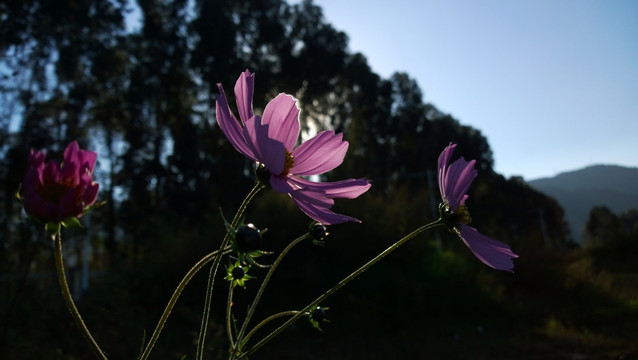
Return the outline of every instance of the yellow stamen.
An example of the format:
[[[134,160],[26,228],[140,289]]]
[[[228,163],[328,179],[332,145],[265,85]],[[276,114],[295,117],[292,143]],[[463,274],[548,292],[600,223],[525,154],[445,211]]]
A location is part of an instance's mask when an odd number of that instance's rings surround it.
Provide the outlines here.
[[[294,166],[295,162],[294,158],[291,153],[287,150],[285,150],[285,159],[284,168],[280,175],[281,176],[285,176],[289,174],[289,170]]]
[[[468,210],[466,206],[464,205],[460,205],[457,209],[455,213],[457,222],[460,223],[468,225],[471,221],[471,218]]]

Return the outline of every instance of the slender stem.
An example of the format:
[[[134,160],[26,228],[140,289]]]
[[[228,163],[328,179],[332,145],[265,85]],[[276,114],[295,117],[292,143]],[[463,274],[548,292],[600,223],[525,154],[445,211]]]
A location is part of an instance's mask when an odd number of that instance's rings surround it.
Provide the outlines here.
[[[247,351],[239,356],[237,359],[245,358],[252,354],[280,333],[291,325],[302,316],[318,305],[324,300],[352,280],[390,253],[406,242],[422,232],[438,225],[443,225],[443,221],[439,219],[415,230],[392,245],[355,271],[343,279],[333,287],[320,296],[264,338]]]
[[[270,316],[263,320],[254,327],[243,339],[244,343],[248,341],[256,331],[269,322],[278,318],[286,316],[296,315],[300,311],[284,311],[286,312],[281,312]]]
[[[208,324],[209,320],[214,282],[219,265],[221,261],[221,255],[216,257],[210,270],[207,285],[204,308],[201,322],[196,351],[196,360],[202,360]],[[233,219],[231,225],[232,229],[236,227],[247,206],[253,198],[264,186],[261,182],[258,181],[243,201]],[[227,232],[221,244],[220,248],[225,248],[230,240],[229,234]]]
[[[240,350],[244,343],[245,345],[245,340],[243,340],[243,336],[247,329],[249,323],[268,283],[274,272],[277,267],[287,253],[297,244],[308,237],[308,234],[304,234],[293,241],[282,251],[270,268],[259,289],[248,311],[241,328],[239,333],[237,337],[237,344],[239,344],[239,350]]]
[[[201,269],[212,260],[218,256],[230,253],[231,247],[227,247],[222,250],[217,250],[208,254],[198,261],[186,274],[178,285],[170,299],[147,345],[139,359],[140,360],[146,360],[150,354],[175,304],[186,286],[194,276]]]
[[[57,273],[63,297],[70,312],[75,321],[76,324],[91,347],[93,351],[98,358],[106,360],[106,356],[92,336],[85,324],[74,302],[70,292],[65,273],[62,252],[61,229],[58,229],[57,233],[53,236],[54,242],[54,254]]]
[[[232,325],[232,309],[233,301],[232,303],[233,295],[233,281],[230,281],[230,283],[228,293],[227,308],[226,319],[227,335],[232,349],[233,347],[234,349],[234,342],[232,328],[231,323]]]

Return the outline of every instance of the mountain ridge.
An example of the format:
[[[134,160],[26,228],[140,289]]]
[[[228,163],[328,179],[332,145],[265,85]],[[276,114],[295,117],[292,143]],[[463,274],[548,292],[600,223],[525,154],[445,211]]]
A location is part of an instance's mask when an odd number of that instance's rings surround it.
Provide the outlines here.
[[[579,169],[562,172],[552,177],[545,177],[527,181],[532,188],[556,199],[565,211],[565,217],[575,241],[581,244],[585,242],[584,230],[591,208],[595,206],[605,206],[618,215],[630,209],[638,209],[638,167],[629,167],[607,164],[595,164]]]

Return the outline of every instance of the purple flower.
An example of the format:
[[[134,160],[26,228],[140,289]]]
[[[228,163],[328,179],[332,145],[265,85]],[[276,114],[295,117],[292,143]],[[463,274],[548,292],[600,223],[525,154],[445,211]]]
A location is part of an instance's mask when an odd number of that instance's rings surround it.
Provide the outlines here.
[[[370,188],[370,182],[365,179],[351,179],[334,182],[314,182],[301,177],[320,175],[341,165],[349,144],[342,140],[342,135],[331,131],[322,131],[314,137],[295,147],[300,132],[299,111],[296,100],[292,96],[281,93],[268,103],[261,117],[253,114],[252,103],[254,84],[254,75],[247,70],[239,76],[234,88],[240,121],[235,118],[228,105],[222,85],[218,84],[219,93],[216,109],[218,124],[233,146],[246,157],[265,166],[269,173],[269,184],[275,191],[288,194],[302,211],[312,218],[324,224],[334,224],[350,221],[361,222],[349,216],[334,213],[330,209],[334,203],[334,198],[356,198]]]
[[[45,152],[31,150],[28,160],[29,166],[23,180],[23,191],[22,198],[25,211],[29,215],[39,219],[46,223],[51,222],[59,223],[70,217],[80,217],[85,210],[96,201],[99,185],[91,180],[97,156],[95,152],[80,149],[76,140],[66,147],[63,161],[59,163],[52,161],[45,162]]]
[[[474,228],[467,225],[470,219],[469,214],[465,206],[465,202],[468,196],[467,192],[472,182],[476,178],[478,171],[474,169],[475,159],[468,162],[462,157],[450,164],[450,160],[456,144],[451,144],[443,150],[438,159],[438,184],[444,204],[444,213],[449,216],[443,218],[447,224],[452,227],[477,258],[487,265],[495,269],[513,272],[514,265],[512,259],[518,257],[509,246],[499,241],[490,238],[480,233]]]

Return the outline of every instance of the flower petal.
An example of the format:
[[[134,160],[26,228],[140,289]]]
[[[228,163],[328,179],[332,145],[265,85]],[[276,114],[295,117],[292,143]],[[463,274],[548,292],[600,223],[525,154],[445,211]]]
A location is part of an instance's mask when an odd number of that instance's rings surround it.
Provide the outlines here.
[[[93,205],[97,199],[97,196],[99,188],[99,184],[97,183],[92,183],[92,184],[88,186],[85,190],[83,198],[84,206],[85,207],[87,207]]]
[[[259,115],[254,117],[246,121],[244,129],[244,136],[246,140],[251,146],[252,150],[255,155],[255,161],[263,163],[272,174],[279,174],[284,170],[285,156],[285,149],[282,143],[269,137],[268,134],[270,126],[260,121]]]
[[[46,155],[45,152],[36,151],[32,149],[31,148],[30,153],[30,154],[28,158],[29,165],[32,167],[37,168],[39,169],[44,167],[44,163]]]
[[[293,150],[292,154],[296,162],[289,172],[296,175],[306,176],[322,174],[335,168],[341,164],[344,158],[348,148],[348,142],[342,140],[342,134],[337,134],[333,131],[322,131],[312,138],[306,141]]]
[[[453,211],[456,211],[459,205],[463,204],[468,190],[478,173],[478,172],[475,168],[474,170],[475,160],[468,162],[463,158],[459,158],[453,163],[449,167],[445,176],[445,187],[448,204]]]
[[[277,97],[269,102],[265,107],[262,118],[262,123],[269,125],[269,137],[282,142],[287,150],[292,150],[296,144],[299,134],[300,129],[299,118],[299,109],[295,98],[290,95],[280,93]]]
[[[93,173],[94,168],[97,158],[97,153],[87,150],[81,150],[78,145],[77,141],[72,141],[66,148],[64,152],[64,158],[66,164],[75,163],[79,172],[84,172],[88,168],[89,173]]]
[[[293,187],[287,180],[290,178],[286,176],[271,175],[270,180],[270,185],[272,189],[278,192],[282,193],[287,194],[298,189],[297,187]]]
[[[70,216],[77,217],[81,216],[84,209],[84,205],[82,201],[78,201],[78,198],[82,195],[78,193],[82,190],[78,188],[71,188],[63,195],[62,195],[59,201],[59,205],[58,222]]]
[[[253,102],[254,80],[255,75],[250,73],[249,70],[245,70],[240,76],[236,82],[234,89],[238,111],[242,122],[245,123],[249,119],[253,117]]]
[[[349,221],[358,222],[362,222],[359,220],[348,216],[335,213],[330,210],[334,202],[332,199],[326,198],[323,194],[313,191],[297,190],[290,193],[291,198],[304,213],[313,219],[326,225],[330,225],[337,224]]]
[[[256,161],[256,156],[252,150],[252,148],[247,142],[242,132],[242,127],[230,110],[221,84],[217,84],[219,92],[216,102],[216,110],[217,122],[220,128],[236,150],[245,156]]]
[[[438,183],[441,195],[444,201],[447,202],[446,194],[447,192],[445,179],[447,171],[447,168],[450,162],[451,157],[456,146],[456,144],[451,143],[440,153],[438,160]]]
[[[365,179],[350,179],[333,182],[315,182],[301,178],[293,177],[289,177],[289,181],[296,185],[302,189],[307,189],[318,192],[323,192],[327,197],[334,198],[344,198],[353,199],[366,192],[371,186],[369,180]]]
[[[79,162],[79,146],[77,142],[78,141],[71,141],[73,142],[69,143],[65,149],[64,153],[64,157],[65,161],[70,162],[78,163]]]
[[[482,234],[472,227],[466,225],[462,225],[456,230],[463,241],[469,248],[477,258],[487,265],[495,269],[513,272],[514,267],[513,258],[519,258],[517,254],[513,253],[510,247],[504,243],[490,238]]]
[[[474,168],[475,160],[467,161],[461,157],[451,164],[449,163],[456,145],[451,142],[442,152],[438,159],[438,183],[442,199],[449,206],[452,211],[456,211],[459,205],[463,205],[467,196],[466,194],[473,181],[476,177],[478,173]]]
[[[58,204],[54,204],[47,201],[43,199],[40,195],[35,192],[27,194],[23,197],[23,205],[25,212],[29,215],[42,220],[43,221],[59,221],[58,216]]]

